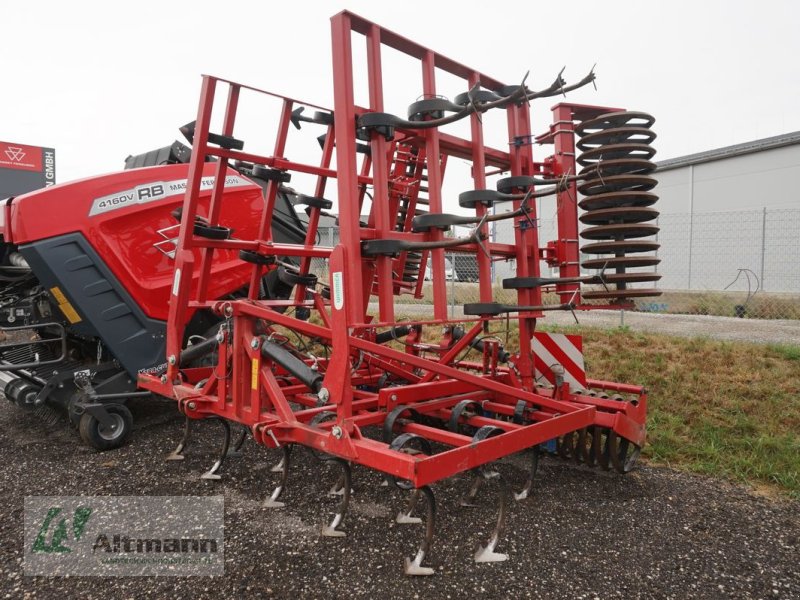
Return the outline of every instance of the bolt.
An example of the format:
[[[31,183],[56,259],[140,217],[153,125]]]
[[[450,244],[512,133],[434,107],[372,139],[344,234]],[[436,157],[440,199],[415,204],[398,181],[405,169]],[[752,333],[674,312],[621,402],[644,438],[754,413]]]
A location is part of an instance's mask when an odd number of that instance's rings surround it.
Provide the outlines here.
[[[390,397],[390,399],[394,402],[395,402],[399,399],[398,398],[396,394],[392,394]]]
[[[222,329],[221,329],[217,332],[216,337],[216,341],[220,344],[224,342],[225,337],[224,333]]]
[[[330,393],[328,389],[323,387],[324,388],[321,388],[317,395],[320,401],[327,403],[330,397]]]
[[[251,341],[251,343],[250,344],[252,349],[257,349],[259,346],[260,341],[258,337],[254,337]]]
[[[341,439],[343,435],[343,431],[341,427],[337,425],[335,425],[331,430],[333,437],[337,439]]]
[[[163,384],[166,384],[167,382],[167,377],[166,375],[162,375],[160,378],[160,382]]]
[[[189,402],[188,404],[188,408],[191,410],[195,410],[196,408],[196,403],[194,402]]]
[[[176,357],[175,355],[171,355],[168,357],[168,361],[170,365],[175,365],[176,363]]]

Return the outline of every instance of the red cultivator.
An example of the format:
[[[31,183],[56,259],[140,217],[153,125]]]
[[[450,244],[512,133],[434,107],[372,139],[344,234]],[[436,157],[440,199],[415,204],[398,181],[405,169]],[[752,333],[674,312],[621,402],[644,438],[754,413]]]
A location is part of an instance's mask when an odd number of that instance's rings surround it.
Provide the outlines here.
[[[487,464],[514,453],[528,452],[531,478],[513,497],[522,501],[531,491],[541,444],[556,440],[555,453],[586,464],[628,472],[645,440],[646,394],[640,386],[585,379],[578,338],[534,332],[545,311],[625,307],[631,297],[658,293],[630,285],[659,278],[639,268],[656,265],[658,259],[640,255],[658,246],[633,239],[654,234],[652,163],[650,116],[617,109],[560,103],[553,110],[554,123],[546,134],[534,138],[530,129],[531,100],[562,94],[593,81],[593,74],[568,87],[559,75],[549,87],[535,92],[524,84],[506,85],[345,11],[332,18],[335,110],[303,111],[311,105],[210,76],[204,76],[178,241],[167,331],[167,367],[160,373],[140,374],[139,386],[176,400],[188,423],[193,419],[220,418],[226,433],[222,453],[205,478],[216,478],[230,445],[230,422],[244,425],[258,443],[283,450],[281,481],[266,504],[276,506],[289,474],[290,450],[298,443],[342,467],[340,510],[324,534],[338,536],[349,500],[352,462],[378,470],[412,496],[397,522],[421,522],[411,514],[421,498],[427,503],[426,534],[416,557],[406,561],[406,574],[430,574],[423,562],[433,535],[435,506],[430,484],[468,470],[476,475],[467,502],[485,480],[501,487],[500,514],[494,535],[474,556],[479,563],[506,559],[495,551],[506,515],[506,484]],[[245,240],[220,222],[229,163],[242,173],[249,171],[268,181],[257,236]],[[282,106],[271,156],[246,152],[234,129],[240,97],[246,94],[280,99]],[[316,178],[313,195],[297,197],[309,216],[305,245],[272,242],[272,212],[276,196],[295,173]],[[384,110],[382,52],[386,46],[421,64],[422,81],[405,118]],[[480,302],[463,305],[463,318],[449,319],[444,249],[473,255],[478,265]],[[221,301],[210,294],[212,263],[220,254],[237,256],[252,269],[248,294]],[[457,198],[466,215],[445,214],[442,181],[450,157],[471,162],[473,185]],[[432,318],[398,322],[394,299],[403,293],[421,297],[425,269],[432,271]],[[290,125],[320,136],[322,155],[314,165],[287,159]],[[325,197],[331,179],[335,179],[340,240],[333,248],[317,245],[318,218],[334,205]],[[540,245],[534,197],[558,203],[558,241]],[[500,304],[493,300],[492,261],[514,261],[517,274],[502,285],[517,292],[517,305]],[[200,310],[212,311],[222,322],[206,340],[184,347],[184,325]],[[485,144],[483,114],[505,112],[509,146],[496,149]],[[508,349],[489,333],[491,324],[512,314],[519,327],[519,349]],[[201,210],[199,199],[206,156],[216,157],[216,177],[210,200]],[[513,220],[514,244],[488,241],[488,221]],[[283,299],[264,299],[259,290],[266,273],[294,291]],[[451,101],[439,95],[437,72],[462,79],[464,89]],[[354,72],[368,74],[369,107],[354,103]],[[214,100],[227,92],[220,133],[210,133]],[[366,68],[353,64],[352,41],[366,39]],[[467,139],[444,132],[444,126],[464,118],[470,125]],[[552,154],[541,162],[533,161],[532,143],[552,145]],[[322,282],[312,270],[312,259],[325,259],[329,278]],[[585,209],[583,237],[592,243],[579,247],[578,205]],[[540,262],[559,267],[559,278],[541,277]],[[580,252],[593,255],[582,266],[598,270],[596,275],[581,274]],[[467,235],[446,237],[451,226],[471,226]],[[556,291],[561,303],[543,304],[543,292]],[[494,189],[487,188],[487,177],[502,175]],[[469,362],[462,357],[470,350],[481,359]],[[181,458],[185,438],[171,458]]]

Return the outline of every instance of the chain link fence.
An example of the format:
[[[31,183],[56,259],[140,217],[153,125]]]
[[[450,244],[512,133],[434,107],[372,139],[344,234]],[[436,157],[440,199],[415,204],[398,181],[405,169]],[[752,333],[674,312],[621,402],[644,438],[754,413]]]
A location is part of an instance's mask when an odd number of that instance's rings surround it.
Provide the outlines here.
[[[761,209],[756,210],[685,214],[662,214],[657,221],[660,230],[656,238],[660,244],[658,272],[663,276],[656,285],[663,293],[659,296],[636,300],[636,310],[644,312],[710,315],[756,319],[800,319],[800,209]],[[475,255],[447,252],[445,256],[445,274],[449,316],[460,317],[463,304],[480,301],[477,262]],[[422,319],[432,317],[433,284],[429,267],[420,286],[421,298],[405,292],[397,296],[395,312],[398,319]],[[516,266],[513,260],[496,262],[492,264],[493,300],[500,303],[517,304],[517,291],[502,289],[502,279],[515,276]],[[512,221],[494,222],[491,234],[495,242],[514,243]],[[337,229],[320,230],[320,244],[333,246],[338,240]],[[323,261],[315,261],[313,268],[322,281],[327,281],[327,269]],[[544,226],[540,231],[540,244],[544,245],[555,232]],[[543,265],[542,276],[558,276],[557,270],[549,270]],[[556,294],[545,294],[544,303],[557,302]],[[377,311],[377,302],[370,307]]]

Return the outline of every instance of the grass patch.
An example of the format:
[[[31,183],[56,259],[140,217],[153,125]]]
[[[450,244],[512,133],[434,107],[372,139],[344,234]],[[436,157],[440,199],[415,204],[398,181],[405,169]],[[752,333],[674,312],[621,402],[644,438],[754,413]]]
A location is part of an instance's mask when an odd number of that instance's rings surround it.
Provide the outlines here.
[[[762,345],[716,341],[700,338],[687,339],[622,330],[571,327],[547,329],[583,334],[587,373],[592,377],[645,385],[648,390],[648,441],[642,454],[657,463],[746,482],[776,486],[794,498],[800,497],[800,345]]]

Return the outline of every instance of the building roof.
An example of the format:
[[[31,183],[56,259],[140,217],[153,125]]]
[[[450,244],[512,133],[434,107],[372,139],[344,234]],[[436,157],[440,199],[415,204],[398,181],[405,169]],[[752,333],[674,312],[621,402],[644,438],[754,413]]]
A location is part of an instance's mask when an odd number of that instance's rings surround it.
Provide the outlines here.
[[[657,162],[657,170],[662,171],[718,160],[729,158],[792,145],[800,144],[800,130],[780,135],[724,147]]]

